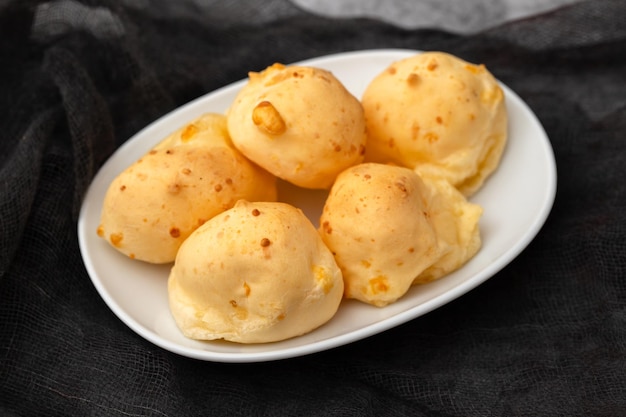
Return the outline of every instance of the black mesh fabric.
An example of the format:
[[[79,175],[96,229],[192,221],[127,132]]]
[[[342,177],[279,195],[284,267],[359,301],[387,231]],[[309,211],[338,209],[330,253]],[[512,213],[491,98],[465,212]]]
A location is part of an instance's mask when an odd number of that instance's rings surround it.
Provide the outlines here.
[[[236,0],[201,8],[195,2],[167,2],[71,0],[0,2],[0,416],[252,416],[257,415],[288,416],[356,415],[373,416],[626,416],[626,68],[626,3],[621,0],[591,0],[466,37],[435,30],[405,30],[371,19],[334,20],[305,13],[286,0],[254,3]],[[552,213],[538,236],[518,258],[480,287],[438,310],[374,337],[314,355],[258,364],[222,364],[189,359],[156,347],[131,331],[111,312],[96,292],[82,263],[76,234],[78,211],[91,179],[110,154],[139,129],[176,107],[277,61],[286,63],[337,52],[376,48],[403,48],[447,51],[474,62],[481,62],[528,103],[546,129],[556,155],[559,188]]]

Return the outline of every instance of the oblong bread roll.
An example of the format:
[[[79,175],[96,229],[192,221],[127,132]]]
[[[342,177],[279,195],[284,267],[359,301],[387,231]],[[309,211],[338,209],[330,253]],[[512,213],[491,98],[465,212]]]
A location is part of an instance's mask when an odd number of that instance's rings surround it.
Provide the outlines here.
[[[233,206],[239,199],[275,201],[277,194],[275,177],[251,162],[232,146],[226,128],[225,115],[207,114],[183,127],[168,137],[117,176],[108,188],[103,204],[100,223],[97,233],[117,250],[131,258],[152,263],[164,263],[173,262],[180,245],[195,229],[214,216]]]
[[[366,161],[381,162],[391,162],[414,169],[423,177],[445,179],[467,196],[472,195],[481,187],[484,181],[498,166],[507,138],[507,115],[503,91],[494,77],[483,65],[474,65],[450,54],[439,52],[426,52],[393,63],[369,83],[362,97],[368,135]]]
[[[231,209],[211,219],[191,235],[181,247],[168,281],[168,290],[171,310],[177,324],[186,337],[203,340],[223,339],[241,343],[260,343],[282,340],[307,333],[330,320],[339,308],[343,293],[343,283],[341,272],[330,251],[323,243],[315,228],[299,209],[285,203],[260,202],[254,203],[241,200]]]
[[[446,182],[441,184],[428,183],[412,170],[404,167],[373,163],[364,163],[347,169],[339,176],[331,189],[320,218],[319,231],[324,241],[334,254],[344,277],[345,296],[381,307],[396,301],[404,295],[414,283],[424,282],[438,278],[458,267],[474,255],[480,246],[478,223],[482,210],[479,206],[469,203],[461,193]]]
[[[238,94],[227,113],[229,131],[234,144],[244,155],[276,176],[300,187],[322,189],[329,188],[336,176],[346,168],[361,162],[364,157],[366,139],[363,109],[359,100],[352,95],[332,73],[318,68],[276,64],[259,73],[251,72],[247,83]]]

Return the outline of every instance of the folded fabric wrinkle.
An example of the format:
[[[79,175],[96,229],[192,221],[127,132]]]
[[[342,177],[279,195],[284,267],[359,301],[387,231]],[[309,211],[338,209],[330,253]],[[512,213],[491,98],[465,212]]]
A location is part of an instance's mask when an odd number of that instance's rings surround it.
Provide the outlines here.
[[[335,415],[386,416],[623,416],[626,409],[626,183],[623,179],[626,162],[626,2],[622,0],[412,0],[264,0],[0,0],[0,415],[5,416],[326,416]],[[556,200],[545,225],[518,257],[486,282],[443,307],[379,334],[323,352],[265,363],[229,364],[195,360],[170,352],[136,335],[108,308],[91,281],[80,252],[75,207],[85,188],[110,154],[149,124],[171,111],[276,62],[290,63],[331,54],[385,48],[445,51],[485,66],[528,105],[548,135],[558,169]],[[134,276],[120,274],[120,291],[127,291],[133,308],[141,309],[155,293],[139,289]],[[512,224],[502,222],[485,231],[485,243]],[[523,178],[535,170],[530,163],[513,172]],[[534,187],[520,189],[507,183],[512,192],[538,192]],[[163,318],[147,315],[147,325]]]
[[[291,0],[297,5],[308,11],[324,16],[343,18],[365,17],[379,19],[407,29],[430,28],[438,28],[456,33],[469,34],[484,30],[506,22],[542,13],[566,5],[572,4],[581,0],[423,0],[417,1],[409,0]]]
[[[100,39],[120,38],[124,33],[124,27],[122,23],[108,7],[90,6],[75,0],[57,0],[38,4],[35,10],[32,31],[32,38],[38,41],[47,41],[55,37],[80,30],[85,30]]]

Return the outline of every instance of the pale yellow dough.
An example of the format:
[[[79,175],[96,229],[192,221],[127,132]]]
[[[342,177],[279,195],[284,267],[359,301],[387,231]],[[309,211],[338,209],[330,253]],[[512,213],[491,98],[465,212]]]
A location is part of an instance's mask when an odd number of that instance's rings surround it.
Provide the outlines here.
[[[346,168],[361,162],[364,157],[366,139],[363,109],[359,100],[353,96],[331,72],[317,68],[276,64],[260,72],[250,72],[248,81],[238,94],[227,113],[229,132],[236,147],[251,160],[275,175],[300,187],[319,189],[329,188],[337,175]]]
[[[470,196],[480,188],[485,180],[498,166],[507,138],[507,115],[503,91],[494,77],[483,65],[474,65],[450,54],[439,52],[426,52],[393,63],[370,82],[362,98],[368,134],[366,161],[381,162],[393,162],[416,170],[422,177],[446,179],[466,196]]]
[[[409,168],[373,163],[364,163],[348,169],[339,176],[331,189],[320,219],[319,231],[324,241],[334,254],[344,276],[345,296],[381,307],[396,301],[404,295],[413,284],[436,279],[457,268],[474,255],[480,247],[480,237],[478,223],[482,210],[479,206],[469,203],[461,193],[444,181],[426,181]]]
[[[102,209],[101,220],[97,233],[119,251],[132,258],[152,263],[164,263],[173,262],[180,245],[196,228],[217,214],[231,207],[240,199],[274,201],[277,195],[276,178],[248,160],[232,146],[226,128],[225,115],[206,114],[173,133],[114,179],[106,193]]]
[[[222,339],[243,343],[259,343],[277,341],[307,333],[325,323],[335,315],[342,299],[343,283],[341,272],[330,251],[323,243],[315,228],[299,209],[285,203],[255,203],[240,201],[231,209],[214,217],[193,233],[181,247],[170,275],[168,285],[170,306],[174,319],[184,335],[190,338],[204,340]]]

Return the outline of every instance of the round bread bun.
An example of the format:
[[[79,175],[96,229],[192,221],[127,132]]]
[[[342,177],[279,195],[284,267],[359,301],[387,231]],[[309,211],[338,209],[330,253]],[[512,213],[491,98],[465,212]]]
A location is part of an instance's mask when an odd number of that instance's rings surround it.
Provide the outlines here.
[[[248,160],[232,146],[226,128],[225,115],[206,114],[172,134],[121,173],[113,180],[106,193],[102,209],[101,220],[97,233],[119,251],[132,258],[152,263],[166,263],[173,262],[180,245],[196,228],[217,214],[231,207],[240,199],[275,201],[277,197],[276,178]]]
[[[227,113],[228,129],[234,144],[248,158],[278,177],[300,187],[318,189],[329,188],[337,175],[346,168],[361,162],[364,157],[366,139],[363,109],[359,100],[349,93],[343,85],[332,73],[318,68],[275,64],[259,73],[250,71],[248,82],[240,91]]]
[[[447,183],[427,185],[413,170],[403,167],[374,163],[364,163],[348,169],[339,175],[328,196],[320,220],[319,231],[323,240],[333,253],[343,273],[346,298],[353,298],[380,307],[393,303],[403,296],[414,283],[435,279],[459,266],[474,254],[480,244],[478,232],[478,219],[482,211],[479,207],[470,203],[453,187]]]
[[[241,200],[231,209],[211,219],[193,233],[180,248],[168,282],[170,308],[177,325],[186,337],[202,340],[222,339],[242,343],[262,343],[282,340],[304,334],[324,324],[334,316],[342,300],[343,286],[341,272],[328,248],[324,245],[315,228],[300,210],[286,203],[274,202],[249,202]]]
[[[466,196],[470,196],[481,187],[484,181],[498,166],[507,138],[507,115],[503,91],[496,80],[484,65],[474,65],[452,55],[440,52],[426,52],[395,62],[371,81],[362,97],[368,135],[366,161],[381,162],[393,162],[416,170],[422,177],[446,179]]]

